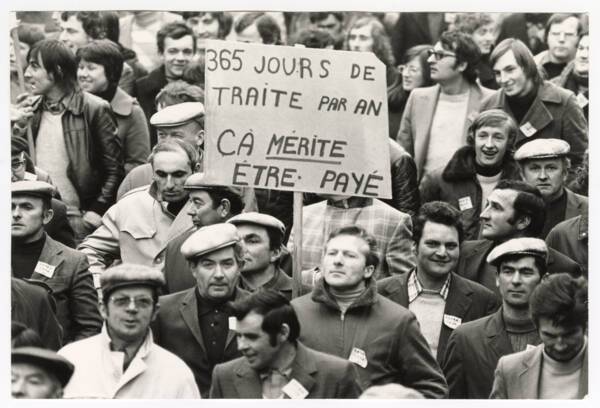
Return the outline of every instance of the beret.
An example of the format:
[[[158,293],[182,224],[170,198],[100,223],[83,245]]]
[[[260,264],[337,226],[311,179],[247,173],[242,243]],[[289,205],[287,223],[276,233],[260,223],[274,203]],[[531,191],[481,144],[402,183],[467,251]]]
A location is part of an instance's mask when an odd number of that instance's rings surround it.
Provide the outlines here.
[[[106,297],[113,291],[118,288],[130,286],[145,286],[160,287],[165,284],[165,279],[163,273],[158,269],[143,265],[125,263],[106,269],[100,276],[100,282],[103,293]]]
[[[274,229],[279,231],[283,237],[285,234],[285,225],[277,218],[270,215],[256,212],[246,212],[237,215],[227,220],[227,222],[236,225],[249,223],[258,225]]]
[[[17,195],[21,195],[36,196],[44,198],[45,197],[52,198],[55,191],[55,187],[48,183],[42,181],[34,180],[25,180],[21,181],[16,181],[11,184],[11,192],[13,196]]]
[[[194,173],[187,178],[184,185],[184,189],[189,190],[202,190],[223,189],[237,195],[241,198],[243,195],[241,187],[212,184],[208,177],[206,173],[202,172],[198,172]]]
[[[238,243],[240,239],[237,229],[234,225],[226,223],[219,223],[202,227],[187,238],[181,247],[181,252],[186,259],[195,258]]]
[[[63,387],[67,385],[74,371],[74,365],[67,359],[53,351],[36,347],[21,347],[12,349],[11,355],[12,359],[12,364],[19,363],[26,363],[41,367],[49,373],[55,375]]]
[[[514,154],[514,159],[517,161],[532,159],[544,159],[561,157],[567,155],[570,151],[570,146],[568,142],[560,139],[545,138],[541,138],[528,141],[520,146]]]
[[[150,119],[150,124],[156,127],[173,127],[182,125],[192,120],[197,117],[200,117],[204,115],[204,105],[199,102],[185,102],[168,106],[155,113]]]
[[[508,255],[529,255],[539,257],[545,259],[547,262],[548,250],[545,241],[537,238],[526,237],[522,238],[517,238],[509,240],[497,246],[491,251],[487,257],[487,262],[495,266],[500,262],[502,258]]]

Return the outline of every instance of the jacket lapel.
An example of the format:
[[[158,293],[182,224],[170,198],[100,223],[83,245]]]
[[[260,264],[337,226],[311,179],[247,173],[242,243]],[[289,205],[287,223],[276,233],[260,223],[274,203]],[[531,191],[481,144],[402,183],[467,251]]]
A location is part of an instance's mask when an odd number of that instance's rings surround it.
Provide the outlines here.
[[[502,356],[513,353],[512,347],[504,326],[502,315],[502,308],[500,308],[493,316],[485,327],[486,334],[488,338],[488,342],[489,350],[493,352],[496,358],[498,359]]]
[[[461,249],[461,260],[459,264],[459,274],[462,276],[471,280],[477,281],[479,271],[484,263],[486,254],[493,244],[493,242],[488,240],[472,241],[470,250],[466,253]]]
[[[583,204],[578,198],[577,195],[570,190],[565,187],[566,200],[567,202],[564,220],[575,217],[581,214],[582,210],[581,208]]]
[[[440,85],[436,85],[427,89],[427,93],[423,93],[416,105],[422,108],[417,117],[418,119],[418,123],[416,123],[416,128],[422,131],[414,135],[414,147],[415,157],[414,157],[417,167],[419,178],[422,176],[423,167],[426,160],[426,154],[429,146],[431,126],[440,91]]]
[[[523,364],[522,371],[518,374],[520,389],[521,387],[521,395],[518,396],[519,399],[537,399],[539,395],[539,385],[543,345],[539,345],[536,349],[527,359],[523,360]]]
[[[578,398],[583,399],[588,393],[588,347],[586,344],[586,350],[584,351],[583,364],[581,370],[580,382],[579,383]]]
[[[65,260],[63,256],[61,256],[63,251],[61,247],[48,235],[46,233],[46,240],[39,257],[37,262],[43,262],[52,266],[55,268],[54,273],[55,274],[59,267]],[[50,278],[37,272],[34,270],[33,274],[31,275],[31,279],[43,281],[49,280]]]
[[[196,301],[195,289],[191,289],[187,294],[182,301],[181,305],[180,310],[181,315],[184,321],[189,328],[204,353],[206,350],[203,340],[199,324],[198,318],[197,299]]]
[[[444,315],[448,315],[458,317],[462,319],[466,314],[470,307],[472,302],[472,292],[453,272],[453,274],[444,311]],[[453,330],[443,322],[442,325],[438,345],[438,361],[441,361],[448,339]]]
[[[309,394],[315,383],[312,373],[313,375],[317,370],[315,362],[309,354],[305,346],[304,347],[299,341],[297,344],[297,352],[296,357],[292,366],[291,378],[299,382]]]
[[[532,104],[519,126],[524,125],[528,123],[537,131],[530,135],[525,135],[521,130],[520,133],[526,138],[534,135],[538,132],[552,122],[553,118],[551,113],[548,110],[540,98],[540,95],[538,95]]]
[[[239,365],[235,369],[234,386],[236,389],[239,396],[244,398],[253,399],[262,399],[262,386],[257,372],[250,367],[248,365],[245,358],[240,361]]]

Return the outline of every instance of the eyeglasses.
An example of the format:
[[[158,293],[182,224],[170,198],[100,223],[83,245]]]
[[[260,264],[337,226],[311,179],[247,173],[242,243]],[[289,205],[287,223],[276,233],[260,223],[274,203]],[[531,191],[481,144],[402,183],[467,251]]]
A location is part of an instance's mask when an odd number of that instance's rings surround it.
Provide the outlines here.
[[[137,298],[126,296],[122,296],[120,297],[112,297],[111,301],[116,307],[121,308],[127,308],[133,303],[135,308],[142,309],[146,309],[151,308],[154,304],[153,299],[148,297],[137,297]]]
[[[454,53],[438,50],[432,49],[427,50],[428,57],[434,56],[437,61],[441,60],[445,57],[456,57],[456,54]]]

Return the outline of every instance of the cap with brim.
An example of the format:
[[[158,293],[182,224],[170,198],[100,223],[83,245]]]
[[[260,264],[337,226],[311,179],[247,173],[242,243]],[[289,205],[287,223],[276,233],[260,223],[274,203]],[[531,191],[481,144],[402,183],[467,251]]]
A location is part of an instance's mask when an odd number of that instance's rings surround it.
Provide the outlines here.
[[[16,181],[11,184],[11,192],[12,196],[22,195],[33,196],[44,198],[52,198],[55,191],[54,186],[48,183],[42,181],[34,180],[25,180],[21,181]]]
[[[246,212],[237,215],[227,220],[227,222],[235,225],[246,224],[254,224],[268,228],[274,229],[280,232],[283,237],[285,234],[285,225],[278,219],[270,215],[256,212]]]
[[[163,273],[159,270],[145,265],[127,264],[122,264],[106,269],[100,276],[100,281],[103,294],[107,296],[116,289],[131,286],[147,286],[159,288],[165,284],[165,279]]]
[[[212,184],[208,178],[206,173],[202,172],[198,172],[191,175],[187,178],[184,184],[184,189],[189,190],[202,190],[206,191],[213,190],[225,190],[237,195],[241,198],[243,194],[241,187],[220,185],[216,184]]]
[[[497,266],[505,257],[517,255],[528,256],[533,256],[541,258],[547,261],[548,251],[546,244],[542,239],[528,237],[526,238],[517,238],[509,240],[497,246],[491,251],[487,257],[487,262],[492,265]]]
[[[168,106],[155,113],[150,119],[150,124],[160,128],[181,126],[191,121],[196,118],[204,116],[204,105],[199,102],[185,102]]]
[[[21,363],[25,363],[40,367],[47,371],[50,374],[54,374],[64,388],[67,385],[74,371],[74,365],[67,359],[53,351],[35,347],[20,347],[12,350],[11,354],[12,364]]]
[[[181,252],[186,259],[191,259],[199,257],[215,251],[235,244],[240,241],[239,235],[237,229],[233,224],[223,223],[218,223],[201,228],[188,237],[181,247]]]
[[[541,139],[528,140],[519,147],[514,154],[514,159],[517,161],[545,159],[557,158],[567,156],[570,151],[570,146],[568,142],[560,139],[544,138],[539,138]]]

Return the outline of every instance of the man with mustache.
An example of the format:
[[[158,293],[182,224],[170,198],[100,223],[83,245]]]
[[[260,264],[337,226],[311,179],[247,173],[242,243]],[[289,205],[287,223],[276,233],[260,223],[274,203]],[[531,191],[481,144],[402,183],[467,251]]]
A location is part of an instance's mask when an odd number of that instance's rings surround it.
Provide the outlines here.
[[[196,285],[190,289],[160,297],[161,309],[152,329],[158,344],[177,355],[192,369],[197,384],[203,397],[208,397],[211,384],[211,374],[215,365],[231,360],[240,356],[235,340],[235,334],[229,324],[230,308],[227,302],[238,300],[249,293],[237,287],[241,270],[244,264],[244,252],[236,226],[226,223],[219,223],[203,227],[193,233],[182,245],[181,251],[189,263]]]
[[[447,164],[424,176],[420,186],[421,199],[423,203],[437,200],[446,202],[460,210],[466,240],[477,239],[480,233],[480,214],[483,209],[489,195],[501,179],[520,179],[519,168],[512,158],[512,151],[517,132],[516,125],[513,119],[504,111],[496,109],[479,113],[470,126],[467,139],[467,145],[458,149]]]
[[[570,151],[570,146],[566,141],[558,139],[536,139],[523,144],[515,153],[515,159],[519,164],[524,181],[538,189],[541,193],[546,204],[546,218],[542,232],[540,237],[545,238],[553,227],[564,220],[586,213],[588,209],[588,198],[573,192],[565,186],[570,166],[570,162],[567,156]]]

